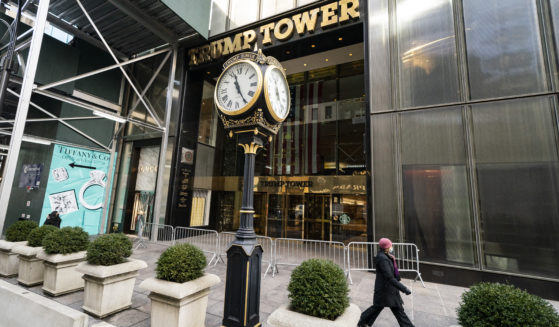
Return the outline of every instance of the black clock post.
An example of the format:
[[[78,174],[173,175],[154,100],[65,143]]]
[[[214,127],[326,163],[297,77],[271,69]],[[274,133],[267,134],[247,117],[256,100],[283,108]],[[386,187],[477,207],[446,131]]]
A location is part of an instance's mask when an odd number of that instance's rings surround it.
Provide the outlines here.
[[[244,149],[244,166],[242,202],[240,213],[240,225],[235,239],[227,251],[227,266],[223,326],[228,327],[257,327],[261,325],[259,313],[260,297],[262,246],[258,243],[253,224],[254,212],[253,202],[255,161],[258,150],[277,133],[289,110],[289,91],[283,68],[275,58],[265,56],[259,51],[242,53],[231,57],[224,65],[224,70],[218,80],[214,95],[214,100],[225,129],[229,130],[229,137],[237,136],[238,144]],[[280,84],[267,82],[267,78],[274,71],[279,71],[285,80]],[[285,95],[283,102],[274,101],[276,107],[270,102],[271,94],[279,98],[280,93]],[[244,102],[244,106],[239,107],[238,102]],[[235,96],[235,105],[231,99]],[[277,105],[284,106],[278,109]]]
[[[239,145],[243,148],[245,157],[243,182],[242,205],[240,212],[240,226],[236,234],[236,239],[227,251],[227,267],[223,325],[228,327],[247,326],[260,326],[259,310],[260,294],[262,247],[257,242],[253,224],[253,218],[254,212],[253,203],[254,169],[256,153],[264,145],[261,136],[251,133],[238,135]]]

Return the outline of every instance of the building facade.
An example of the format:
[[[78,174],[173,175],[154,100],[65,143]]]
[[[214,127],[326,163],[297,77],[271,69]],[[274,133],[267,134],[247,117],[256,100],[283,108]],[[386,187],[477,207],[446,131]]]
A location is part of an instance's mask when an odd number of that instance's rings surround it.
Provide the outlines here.
[[[148,19],[137,26],[117,18],[103,26],[104,17],[122,17],[120,10],[107,2],[90,8],[107,37],[125,42],[118,50],[131,62],[126,69],[131,86],[117,70],[59,85],[54,82],[114,64],[113,58],[94,40],[69,27],[79,38],[64,33],[59,39],[45,37],[32,98],[34,110],[28,116],[4,226],[22,217],[40,221],[57,205],[64,207],[63,224],[81,226],[91,233],[114,231],[137,232],[139,221],[231,231],[239,226],[244,154],[224,129],[213,103],[214,88],[224,62],[233,54],[258,49],[278,59],[286,70],[291,94],[291,112],[276,136],[256,156],[255,199],[255,229],[258,234],[275,237],[347,242],[377,240],[386,236],[397,242],[413,242],[419,247],[423,279],[468,286],[479,281],[508,281],[553,299],[559,294],[559,0],[423,0],[212,0],[210,22],[200,21],[195,33],[179,15],[168,12],[169,20],[159,19],[166,32],[154,28]],[[0,117],[0,178],[9,154],[11,132],[18,100],[12,93]],[[90,183],[89,165],[105,172],[108,194]],[[92,29],[86,18],[75,16],[79,31]],[[18,91],[24,66],[9,87]],[[61,10],[60,5],[50,8],[54,16],[79,10]],[[176,32],[176,41],[157,46],[163,40]],[[8,10],[1,9],[0,20],[10,21]],[[170,10],[157,1],[150,0],[155,9]],[[110,113],[113,120],[100,120],[98,113]],[[86,156],[105,159],[103,163],[84,160]],[[130,27],[131,32],[115,27],[120,22]],[[129,35],[147,33],[132,43]],[[102,208],[88,209],[85,205],[104,203]]]
[[[278,135],[257,157],[255,188],[255,230],[265,236],[340,241],[374,241],[381,237],[418,244],[425,278],[466,284],[478,280],[510,280],[545,293],[550,284],[557,290],[559,259],[558,148],[557,103],[557,32],[559,24],[559,1],[424,1],[321,1],[317,2],[247,1],[240,7],[238,1],[214,1],[209,41],[187,51],[181,136],[175,156],[175,184],[168,201],[167,221],[174,225],[196,226],[233,231],[238,226],[242,184],[242,151],[224,131],[213,106],[213,90],[223,62],[230,54],[258,48],[280,60],[286,69],[291,91],[291,112]]]

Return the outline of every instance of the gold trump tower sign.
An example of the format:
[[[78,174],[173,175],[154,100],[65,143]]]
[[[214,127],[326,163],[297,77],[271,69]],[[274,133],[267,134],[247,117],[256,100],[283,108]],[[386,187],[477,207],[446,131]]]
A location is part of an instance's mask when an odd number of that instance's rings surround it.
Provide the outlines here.
[[[313,9],[284,18],[277,21],[265,24],[256,29],[251,29],[214,41],[209,44],[195,48],[189,50],[189,65],[194,66],[216,60],[220,58],[240,51],[249,50],[254,48],[254,43],[260,40],[262,46],[272,45],[276,40],[284,42],[289,40],[296,32],[299,36],[303,36],[308,33],[314,33],[317,28],[325,29],[333,27],[346,22],[360,18],[359,5],[359,0],[339,0],[341,1],[332,2]]]

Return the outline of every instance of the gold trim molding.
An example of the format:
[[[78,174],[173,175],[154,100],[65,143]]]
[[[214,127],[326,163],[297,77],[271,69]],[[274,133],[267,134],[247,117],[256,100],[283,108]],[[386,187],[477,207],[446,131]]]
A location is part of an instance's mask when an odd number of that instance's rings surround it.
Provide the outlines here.
[[[222,122],[226,130],[231,129],[235,129],[245,127],[252,127],[258,125],[271,132],[275,135],[279,131],[281,124],[272,124],[268,122],[264,116],[263,110],[260,108],[251,113],[253,114],[241,119],[231,119],[223,114],[219,111],[219,115]],[[230,137],[232,137],[232,133],[230,133]]]
[[[240,146],[244,149],[244,153],[247,154],[255,154],[255,156],[259,148],[263,148],[263,146],[255,143],[253,142],[249,143],[251,144],[243,144],[239,143],[239,147]]]

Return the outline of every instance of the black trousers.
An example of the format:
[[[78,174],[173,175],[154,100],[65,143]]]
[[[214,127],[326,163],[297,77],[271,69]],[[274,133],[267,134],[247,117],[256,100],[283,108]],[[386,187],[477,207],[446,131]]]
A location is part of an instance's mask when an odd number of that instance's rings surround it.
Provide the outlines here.
[[[372,325],[378,316],[385,307],[373,305],[367,309],[363,312],[360,318],[360,323],[365,323],[368,325]],[[400,327],[414,327],[414,326],[409,319],[406,314],[403,307],[402,306],[398,307],[390,307],[391,310],[398,322]]]

